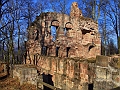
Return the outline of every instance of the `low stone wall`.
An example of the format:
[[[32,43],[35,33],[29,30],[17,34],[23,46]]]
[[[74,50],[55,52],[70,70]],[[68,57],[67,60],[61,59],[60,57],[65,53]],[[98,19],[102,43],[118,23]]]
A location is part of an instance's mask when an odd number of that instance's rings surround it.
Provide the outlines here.
[[[50,74],[52,77],[52,81],[55,87],[66,90],[91,90],[90,88],[94,88],[92,90],[109,90],[117,87],[120,86],[120,57],[118,56],[97,56],[95,60],[93,59],[85,59],[85,60],[78,58],[61,58],[55,57],[39,56],[39,58],[36,64],[38,66],[38,70],[40,73],[41,76],[44,73],[46,75]]]
[[[25,83],[37,85],[37,76],[38,76],[36,67],[32,65],[15,65],[14,67],[13,74],[13,78],[16,77],[17,77],[20,82],[20,85],[25,84]]]
[[[71,58],[64,58],[54,57],[50,57],[38,55],[34,58],[37,60],[33,60],[35,65],[37,66],[37,70],[39,71],[40,77],[39,79],[42,81],[52,85],[58,88],[65,90],[110,90],[112,89],[120,86],[120,57],[119,55],[111,56],[97,56],[96,59],[89,59]],[[22,70],[24,70],[23,67],[21,70],[18,68],[17,70],[20,70],[19,73]],[[42,87],[40,88],[43,88],[43,85],[41,84],[42,85],[38,84]],[[29,76],[30,74],[31,73],[26,74]],[[19,75],[17,76],[21,77]],[[17,72],[19,71],[15,71]],[[49,83],[50,82],[52,83]]]
[[[95,74],[96,72],[96,78],[94,82],[94,90],[109,90],[116,87],[120,86],[120,56],[110,56],[112,57],[104,56],[97,56],[96,61],[96,69]]]

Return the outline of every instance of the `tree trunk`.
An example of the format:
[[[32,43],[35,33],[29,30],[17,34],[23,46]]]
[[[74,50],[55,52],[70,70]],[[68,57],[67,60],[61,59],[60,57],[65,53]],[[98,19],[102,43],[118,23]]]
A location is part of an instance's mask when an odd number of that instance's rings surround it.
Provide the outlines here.
[[[118,38],[118,54],[120,54],[120,35]]]
[[[1,10],[2,8],[2,0],[0,0],[0,21],[2,16]]]

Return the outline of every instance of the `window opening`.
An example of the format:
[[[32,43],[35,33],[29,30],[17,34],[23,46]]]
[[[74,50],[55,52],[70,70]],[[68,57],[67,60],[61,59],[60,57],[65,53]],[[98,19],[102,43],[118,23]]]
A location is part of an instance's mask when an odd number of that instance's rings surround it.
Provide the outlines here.
[[[89,52],[94,46],[93,45],[89,47]]]
[[[69,22],[68,21],[65,25],[64,32],[65,37],[66,36],[68,31],[72,29],[72,24]]]
[[[70,47],[67,47],[67,52],[66,57],[68,57],[69,53]]]
[[[47,46],[43,46],[42,49],[41,54],[46,56],[47,55],[47,51],[48,47]]]
[[[39,31],[38,30],[34,30],[34,34],[35,40],[38,40],[39,38]]]
[[[67,36],[67,32],[72,29],[70,28],[66,28],[65,26],[64,31],[64,35]]]
[[[58,57],[59,52],[59,48],[61,47],[56,47],[56,57]]]
[[[93,90],[93,83],[89,84],[88,85],[88,90]]]
[[[64,34],[66,37],[67,32],[66,28],[64,28]]]
[[[51,34],[53,38],[52,37],[52,41],[55,41],[56,39],[57,33],[56,35],[57,27],[58,26],[51,26]]]
[[[44,82],[50,85],[54,86],[54,84],[52,80],[52,75],[50,74],[47,75],[43,73],[42,75],[43,81]],[[43,85],[43,90],[53,90],[48,87]]]
[[[84,29],[82,30],[82,34],[86,35],[84,34],[89,33],[92,31]]]

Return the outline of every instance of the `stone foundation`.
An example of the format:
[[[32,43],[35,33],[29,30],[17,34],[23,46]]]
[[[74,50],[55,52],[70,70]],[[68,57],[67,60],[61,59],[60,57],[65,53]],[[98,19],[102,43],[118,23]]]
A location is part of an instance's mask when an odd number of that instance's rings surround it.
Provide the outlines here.
[[[116,56],[118,55],[114,56],[110,56],[112,57],[104,56],[97,56],[96,63],[96,68],[95,75],[96,73],[96,78],[94,82],[94,90],[109,90],[116,87],[120,86],[120,66],[119,68],[120,63],[119,65],[120,60],[120,56]]]
[[[20,85],[25,84],[25,83],[32,84],[37,86],[37,76],[38,76],[36,67],[32,65],[15,65],[14,67],[13,74],[13,78],[16,77],[17,77],[20,82]]]

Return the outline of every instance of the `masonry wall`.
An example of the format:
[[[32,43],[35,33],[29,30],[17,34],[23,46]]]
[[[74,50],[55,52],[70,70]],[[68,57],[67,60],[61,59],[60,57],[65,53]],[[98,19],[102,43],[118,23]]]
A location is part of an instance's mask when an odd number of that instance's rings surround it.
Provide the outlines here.
[[[101,49],[100,35],[98,31],[98,24],[91,19],[86,17],[82,16],[82,12],[78,7],[78,3],[74,2],[71,7],[70,17],[69,15],[54,12],[50,12],[42,13],[38,16],[37,16],[35,20],[28,28],[28,40],[26,45],[27,53],[26,63],[29,64],[33,64],[38,66],[38,68],[37,68],[40,73],[40,75],[52,75],[52,81],[54,84],[54,86],[62,89],[69,90],[87,90],[89,85],[89,84],[93,84],[93,82],[96,78],[95,71],[97,70],[93,67],[97,67],[96,66],[95,62],[90,62],[96,60],[89,60],[97,57],[96,56],[96,55],[100,55]],[[55,28],[56,35],[51,35],[54,34],[51,28]]]
[[[96,77],[94,83],[94,90],[112,90],[112,88],[115,88],[120,86],[120,57],[119,55],[115,55],[113,56],[109,56],[111,57],[105,56],[97,56],[96,61],[96,66],[95,70],[97,71],[95,71]]]
[[[88,58],[92,58],[97,56],[95,55],[100,55],[101,49],[100,35],[98,31],[98,24],[91,19],[86,17],[82,16],[82,11],[78,8],[78,4],[75,2],[74,2],[71,7],[71,13],[69,17],[68,15],[54,12],[51,12],[41,13],[39,17],[38,15],[35,20],[28,28],[28,32],[27,51],[27,62],[31,63],[34,61],[31,61],[33,57],[30,56],[32,55],[39,54],[49,56],[63,57],[67,57],[74,58],[72,57]],[[52,27],[54,27],[55,31],[51,31],[53,30]],[[56,35],[51,35],[54,34]]]
[[[37,79],[38,75],[36,67],[32,65],[15,65],[13,71],[13,78],[16,77],[17,77],[20,82],[20,85],[26,84],[26,83],[35,85],[36,87],[37,85]]]
[[[93,81],[95,77],[94,73],[91,72],[91,70],[94,72],[92,69],[93,66],[89,66],[94,64],[88,60],[83,60],[79,58],[66,58],[50,57],[43,56],[37,55],[39,56],[35,56],[40,59],[36,59],[39,61],[35,61],[37,66],[39,67],[37,68],[41,76],[42,75],[44,74],[47,75],[49,74],[52,75],[52,80],[54,84],[55,87],[65,90],[88,90],[88,85],[89,83],[93,83]]]
[[[52,80],[54,84],[54,86],[61,89],[70,90],[92,90],[88,88],[90,88],[90,85],[93,85],[93,90],[112,90],[112,89],[120,86],[120,56],[116,56],[118,55],[114,56],[97,56],[96,59],[89,59],[71,58],[65,58],[51,57],[41,56],[37,56],[39,59],[36,64],[38,66],[38,70],[41,75],[44,73],[44,74],[48,75],[48,74],[52,75]]]

